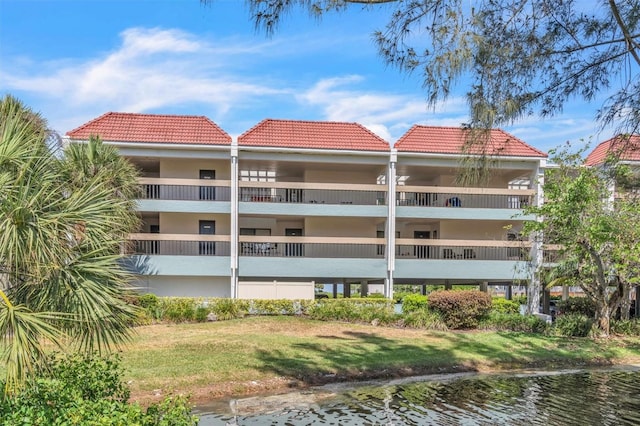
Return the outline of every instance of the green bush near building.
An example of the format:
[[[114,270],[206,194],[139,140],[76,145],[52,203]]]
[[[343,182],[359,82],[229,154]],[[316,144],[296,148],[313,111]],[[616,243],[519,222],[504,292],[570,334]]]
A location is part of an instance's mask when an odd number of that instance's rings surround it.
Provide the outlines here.
[[[392,301],[387,299],[374,298],[368,299],[329,299],[319,300],[309,306],[305,313],[308,317],[318,320],[333,320],[353,322],[365,322],[369,323],[375,321],[379,324],[384,325],[388,325],[392,324],[398,320],[398,316],[394,311],[394,305]]]
[[[595,317],[595,305],[592,300],[585,297],[571,297],[566,300],[561,300],[557,302],[557,307],[560,315],[571,314],[578,314],[586,316],[590,318]]]
[[[478,328],[483,330],[506,331],[536,333],[542,333],[546,332],[549,326],[544,320],[532,315],[521,315],[518,313],[509,313],[494,311],[492,310],[488,315],[480,320]]]
[[[6,426],[25,425],[43,425],[60,426],[64,425],[99,426],[133,425],[146,426],[191,426],[197,424],[197,418],[191,414],[191,408],[187,397],[179,396],[166,398],[158,404],[152,404],[146,409],[135,403],[129,403],[130,391],[128,386],[122,379],[123,372],[119,358],[114,356],[106,358],[97,356],[53,354],[47,359],[36,373],[26,381],[16,393],[0,399],[0,425]]]
[[[450,329],[455,329],[476,328],[480,320],[490,312],[492,304],[491,298],[487,293],[476,290],[472,290],[450,291],[446,290],[444,291],[434,292],[429,295],[428,302],[429,309],[440,313],[444,321]]]
[[[505,314],[519,314],[520,304],[513,300],[508,300],[503,298],[497,297],[493,297],[491,304],[491,311],[496,313]]]
[[[543,333],[558,336],[589,336],[593,322],[592,317],[581,313],[590,312],[591,306],[584,298],[571,298],[564,306],[569,311],[559,315],[553,326],[534,316],[519,315],[519,305],[517,301],[494,297],[490,298],[486,293],[474,290],[432,292],[428,297],[418,294],[406,294],[402,300],[402,313],[396,313],[394,309],[395,300],[377,297],[305,300],[246,300],[223,298],[190,298],[158,297],[152,294],[145,294],[133,299],[132,303],[142,307],[139,324],[146,325],[156,322],[180,323],[187,322],[204,322],[210,320],[229,320],[252,316],[296,315],[323,321],[341,321],[357,323],[373,323],[377,325],[435,330],[474,328],[485,330]],[[612,332],[619,335],[640,336],[640,319],[622,321],[612,321]]]
[[[404,314],[408,314],[415,311],[427,309],[428,298],[426,295],[414,294],[410,294],[405,296],[402,300],[402,310]]]
[[[564,314],[557,317],[550,331],[553,335],[567,337],[584,337],[589,336],[594,325],[594,318],[581,314],[571,313],[569,314]]]

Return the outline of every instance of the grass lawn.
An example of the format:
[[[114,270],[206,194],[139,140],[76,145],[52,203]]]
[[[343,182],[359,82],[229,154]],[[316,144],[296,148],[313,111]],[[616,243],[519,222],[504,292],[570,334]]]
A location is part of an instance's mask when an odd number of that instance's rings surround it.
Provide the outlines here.
[[[123,364],[127,371],[126,380],[130,380],[134,398],[142,401],[154,399],[155,394],[165,395],[170,392],[190,392],[195,400],[223,396],[239,395],[336,381],[391,377],[407,375],[461,371],[483,371],[532,367],[548,368],[598,364],[640,363],[640,338],[621,338],[604,341],[550,337],[520,333],[496,332],[437,332],[421,330],[388,328],[335,322],[321,322],[301,318],[283,317],[251,317],[239,320],[208,323],[152,325],[138,328],[133,342],[122,351]]]

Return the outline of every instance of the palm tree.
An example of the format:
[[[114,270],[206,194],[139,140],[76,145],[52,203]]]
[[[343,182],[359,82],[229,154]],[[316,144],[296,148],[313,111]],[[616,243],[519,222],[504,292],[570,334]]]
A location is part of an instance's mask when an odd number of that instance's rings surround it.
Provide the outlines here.
[[[45,341],[50,341],[62,348],[70,348],[86,351],[107,351],[126,341],[130,335],[129,325],[135,321],[136,310],[125,301],[131,277],[121,266],[121,245],[126,234],[136,229],[137,221],[131,199],[136,187],[134,170],[118,157],[114,150],[93,139],[85,146],[73,147],[59,159],[47,147],[48,131],[44,120],[14,98],[7,96],[0,101],[0,227],[3,231],[0,235],[0,347],[7,372],[6,391],[13,391],[29,375],[43,358]],[[92,163],[91,173],[83,166]]]

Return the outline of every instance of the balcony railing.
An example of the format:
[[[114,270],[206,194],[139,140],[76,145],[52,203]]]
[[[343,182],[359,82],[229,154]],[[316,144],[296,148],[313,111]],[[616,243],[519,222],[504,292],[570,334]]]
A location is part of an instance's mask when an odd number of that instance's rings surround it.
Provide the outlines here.
[[[292,182],[240,182],[240,202],[300,203],[321,204],[386,205],[386,186],[377,185],[322,183]]]
[[[176,200],[199,201],[230,201],[230,182],[225,180],[187,179],[151,178],[139,178],[140,187],[139,194],[140,199]]]
[[[239,255],[254,257],[357,258],[384,259],[386,254],[386,238],[330,237],[244,236],[240,236]],[[502,260],[525,261],[530,259],[530,243],[514,241],[398,239],[395,254],[397,259],[431,259],[454,260]],[[130,234],[125,250],[127,254],[206,256],[230,256],[230,236],[226,235],[151,234],[147,233]]]
[[[239,195],[240,202],[300,203],[341,205],[387,205],[386,187],[381,185],[322,183],[292,182],[240,182]],[[535,190],[518,190],[495,188],[467,188],[445,187],[403,186],[396,194],[396,205],[404,206],[485,208],[506,209],[521,209],[531,204]],[[203,201],[227,201],[231,200],[230,181],[223,180],[157,178],[139,178],[140,187],[139,198],[144,199]]]
[[[531,204],[535,190],[521,190],[494,188],[469,188],[447,187],[427,187],[405,186],[398,191],[396,195],[397,204],[401,206],[434,207],[453,207],[476,208],[505,209],[521,209]]]
[[[128,243],[125,248],[125,253],[132,255],[171,255],[194,256],[230,256],[230,236],[226,235],[201,235],[179,234],[161,234],[139,233],[137,234],[130,234],[128,238]]]
[[[378,258],[383,259],[385,255],[385,246],[386,240],[382,238],[316,237],[290,237],[240,236],[239,256],[266,257],[296,257],[319,258]]]
[[[500,260],[525,261],[530,259],[531,244],[528,242],[510,241],[474,240],[416,239],[396,239],[396,259],[433,259],[474,261],[479,260]]]

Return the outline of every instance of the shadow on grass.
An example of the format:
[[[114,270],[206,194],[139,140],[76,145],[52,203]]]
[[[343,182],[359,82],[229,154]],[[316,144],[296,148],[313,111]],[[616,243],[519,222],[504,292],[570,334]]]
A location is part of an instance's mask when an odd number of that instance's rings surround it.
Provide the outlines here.
[[[314,385],[340,381],[378,379],[426,374],[479,371],[534,367],[564,368],[588,364],[610,364],[619,355],[614,348],[586,339],[570,339],[520,333],[496,332],[426,332],[424,341],[385,337],[375,332],[344,331],[333,336],[322,335],[304,342],[294,343],[285,349],[259,350],[256,357],[261,361],[263,370],[297,380],[290,386],[296,386],[301,383]]]

